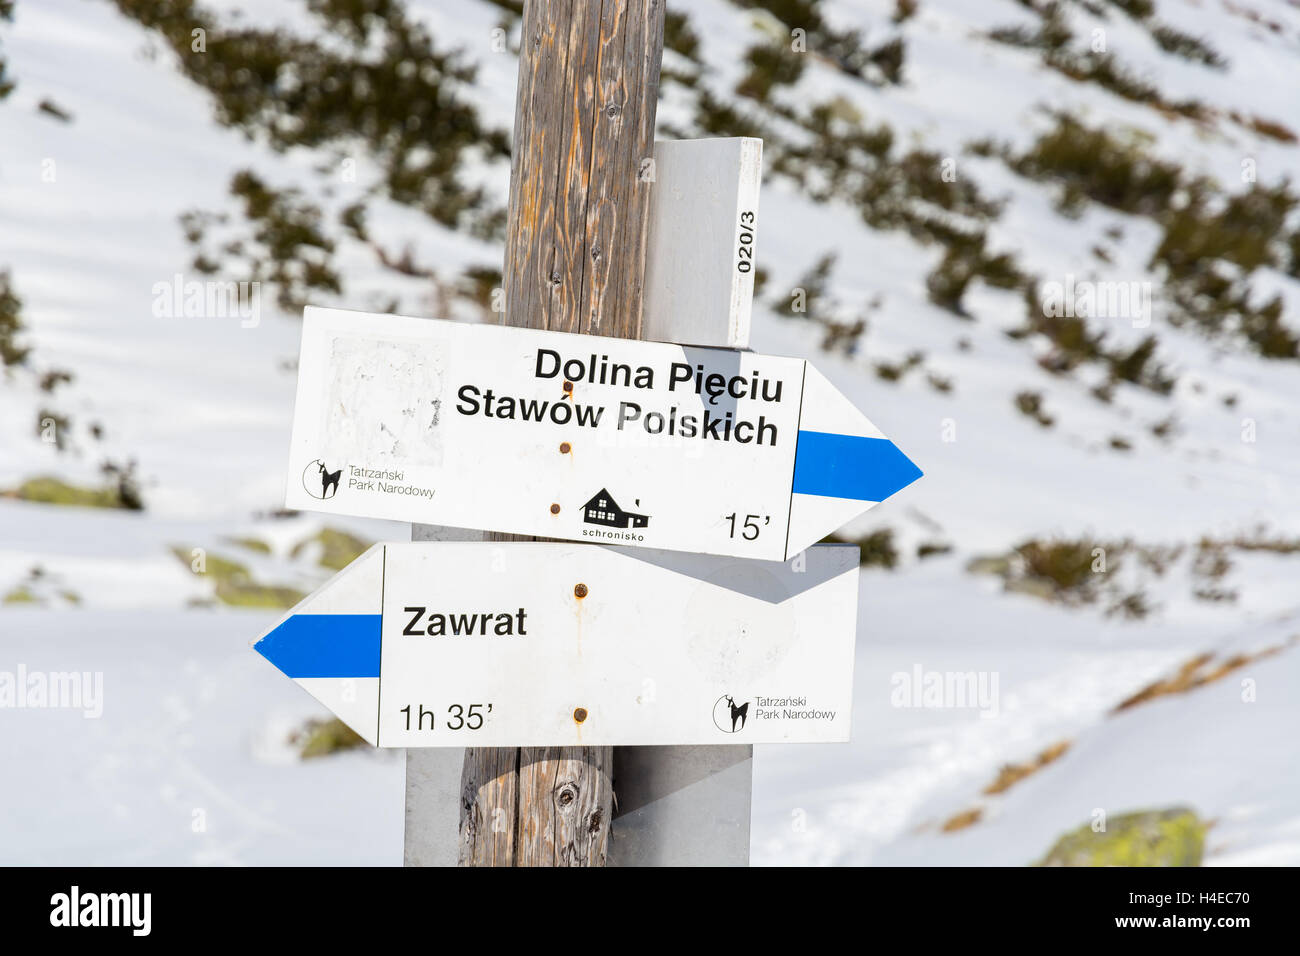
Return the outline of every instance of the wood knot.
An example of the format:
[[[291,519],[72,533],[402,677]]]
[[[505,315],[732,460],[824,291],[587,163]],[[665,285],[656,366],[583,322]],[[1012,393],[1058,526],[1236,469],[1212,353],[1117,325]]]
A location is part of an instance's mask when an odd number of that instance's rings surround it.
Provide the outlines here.
[[[572,783],[564,783],[555,790],[554,797],[555,803],[562,809],[566,809],[572,806],[578,798],[578,788]]]
[[[622,111],[622,107],[614,102],[605,107],[604,113],[610,120],[617,118]]]
[[[558,271],[553,271],[550,276],[550,283],[552,287],[558,287],[562,281],[562,277]]]
[[[590,816],[588,822],[587,829],[590,834],[595,834],[599,832],[603,823],[603,812],[598,808]]]

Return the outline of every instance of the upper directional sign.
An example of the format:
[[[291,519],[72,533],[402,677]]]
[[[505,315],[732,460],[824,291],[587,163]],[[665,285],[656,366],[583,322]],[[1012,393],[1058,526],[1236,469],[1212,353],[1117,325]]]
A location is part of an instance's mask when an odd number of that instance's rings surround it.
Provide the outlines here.
[[[309,308],[305,312],[286,501],[289,507],[575,540],[779,560],[787,559],[921,476],[920,470],[813,367],[803,359],[524,329]]]
[[[377,544],[296,608],[253,646],[372,744],[389,747],[708,744],[848,741],[860,551],[849,545],[817,545],[786,564],[558,543],[456,543]]]

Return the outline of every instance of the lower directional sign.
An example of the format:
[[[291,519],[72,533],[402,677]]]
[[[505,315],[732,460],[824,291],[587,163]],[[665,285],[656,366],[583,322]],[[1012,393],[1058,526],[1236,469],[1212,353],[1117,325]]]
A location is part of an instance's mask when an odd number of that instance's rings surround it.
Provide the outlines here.
[[[840,742],[849,740],[859,552],[854,545],[818,545],[783,563],[557,543],[437,543],[376,544],[255,643],[255,649],[334,712],[369,743],[385,747],[625,745]]]

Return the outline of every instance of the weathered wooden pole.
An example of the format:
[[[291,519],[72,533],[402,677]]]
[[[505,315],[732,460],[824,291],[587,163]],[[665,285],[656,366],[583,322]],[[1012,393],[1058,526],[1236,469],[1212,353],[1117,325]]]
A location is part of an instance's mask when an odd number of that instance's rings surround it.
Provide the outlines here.
[[[526,0],[523,18],[504,275],[506,325],[629,338],[640,338],[650,179],[642,165],[652,157],[664,21],[664,0]],[[464,865],[604,866],[612,813],[612,748],[556,748],[467,749],[462,776],[460,863]]]

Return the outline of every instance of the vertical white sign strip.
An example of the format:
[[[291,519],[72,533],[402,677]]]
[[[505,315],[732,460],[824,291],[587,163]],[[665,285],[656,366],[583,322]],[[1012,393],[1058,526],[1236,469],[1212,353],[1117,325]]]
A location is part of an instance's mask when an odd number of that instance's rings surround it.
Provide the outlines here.
[[[735,348],[748,348],[753,294],[759,194],[762,171],[762,140],[751,137],[657,142],[655,148],[645,276],[644,337],[656,341]],[[723,316],[728,330],[722,342],[717,332]]]

